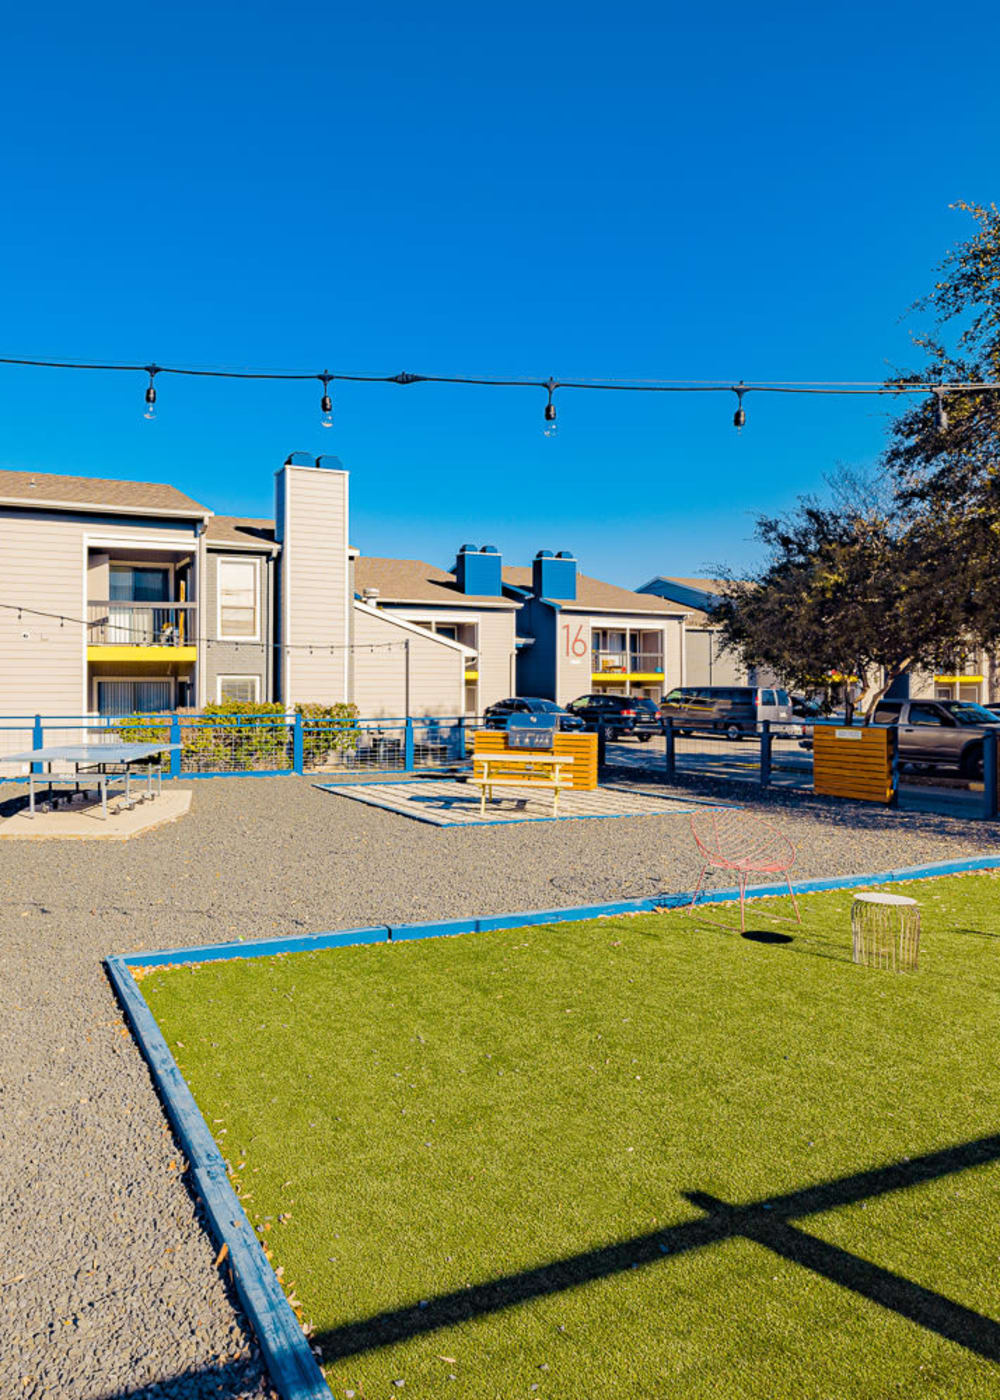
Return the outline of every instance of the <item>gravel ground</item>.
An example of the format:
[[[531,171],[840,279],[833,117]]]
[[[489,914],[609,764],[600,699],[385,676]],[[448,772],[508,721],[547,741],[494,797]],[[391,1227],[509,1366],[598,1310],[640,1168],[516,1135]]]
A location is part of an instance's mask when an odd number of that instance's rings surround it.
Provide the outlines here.
[[[306,779],[216,779],[195,784],[191,815],[128,843],[4,842],[0,848],[0,934],[3,950],[0,1181],[4,1195],[0,1293],[0,1396],[91,1400],[125,1396],[257,1400],[270,1395],[258,1358],[185,1182],[184,1163],[102,971],[101,958],[111,953],[372,923],[507,912],[689,889],[697,872],[685,817],[656,817],[487,828],[438,829],[318,791]],[[798,846],[800,876],[876,870],[1000,848],[1000,826],[824,802],[780,792],[764,804]],[[717,792],[749,803],[752,789],[718,786]],[[10,809],[19,789],[0,788],[0,813]]]

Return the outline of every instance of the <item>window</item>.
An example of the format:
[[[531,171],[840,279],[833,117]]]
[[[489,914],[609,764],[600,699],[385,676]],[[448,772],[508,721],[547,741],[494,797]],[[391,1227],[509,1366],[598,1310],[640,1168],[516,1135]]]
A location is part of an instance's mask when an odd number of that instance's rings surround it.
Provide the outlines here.
[[[136,680],[118,679],[98,679],[97,684],[97,711],[102,716],[121,717],[135,713],[157,713],[171,710],[173,703],[173,681],[169,679]]]
[[[221,558],[218,563],[218,579],[219,613],[218,634],[220,638],[229,639],[258,638],[257,599],[257,563],[250,560]]]
[[[165,602],[169,600],[169,571],[164,568],[143,567],[111,564],[109,571],[110,600],[125,602]]]
[[[243,703],[256,703],[259,699],[259,676],[219,676],[217,682],[217,693],[219,702],[232,701]]]
[[[882,702],[877,707],[873,717],[873,723],[886,725],[891,724],[898,724],[901,707],[899,702]]]
[[[913,724],[942,725],[944,721],[942,714],[936,707],[931,705],[914,704],[910,706],[909,722]]]
[[[774,706],[776,702],[775,699],[775,692],[770,689],[765,689],[760,692],[760,704],[768,706]]]

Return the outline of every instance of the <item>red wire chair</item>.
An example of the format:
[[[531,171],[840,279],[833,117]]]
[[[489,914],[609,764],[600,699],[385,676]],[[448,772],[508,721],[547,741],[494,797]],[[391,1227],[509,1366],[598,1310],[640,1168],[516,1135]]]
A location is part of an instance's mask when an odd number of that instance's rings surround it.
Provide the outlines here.
[[[783,874],[793,903],[797,922],[801,924],[799,909],[789,874],[796,857],[795,848],[787,837],[775,827],[759,818],[737,809],[709,809],[691,815],[691,830],[704,863],[687,913],[693,913],[708,869],[714,868],[730,871],[736,875],[739,889],[741,932],[745,931],[745,895],[747,879],[750,874]]]

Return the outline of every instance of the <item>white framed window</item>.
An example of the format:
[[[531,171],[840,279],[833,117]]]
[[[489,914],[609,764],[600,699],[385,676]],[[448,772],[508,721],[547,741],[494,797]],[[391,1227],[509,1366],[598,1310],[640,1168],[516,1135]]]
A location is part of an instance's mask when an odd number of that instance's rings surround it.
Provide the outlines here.
[[[260,677],[256,675],[241,676],[237,675],[228,675],[217,677],[217,699],[220,703],[229,700],[244,703],[258,703],[260,696]]]
[[[228,640],[259,640],[258,566],[256,560],[219,558],[217,568],[218,606],[218,638]]]

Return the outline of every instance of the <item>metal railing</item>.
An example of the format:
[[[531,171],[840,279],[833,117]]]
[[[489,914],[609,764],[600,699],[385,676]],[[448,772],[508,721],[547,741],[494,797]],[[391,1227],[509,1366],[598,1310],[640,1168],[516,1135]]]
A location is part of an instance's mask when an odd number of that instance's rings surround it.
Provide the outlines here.
[[[664,673],[664,659],[662,651],[645,652],[631,650],[627,651],[592,648],[592,673],[626,673],[630,672],[651,673]]]
[[[172,713],[122,716],[14,716],[0,719],[0,782],[19,776],[3,769],[4,755],[56,744],[98,743],[102,741],[163,742],[182,746],[169,755],[170,777],[323,773],[331,780],[348,780],[359,773],[381,773],[442,771],[464,761],[471,746],[470,736],[480,721],[466,716],[365,719],[311,719],[298,714],[206,715]]]
[[[195,644],[197,628],[195,603],[120,602],[112,600],[88,602],[88,645],[154,646],[178,646]]]

